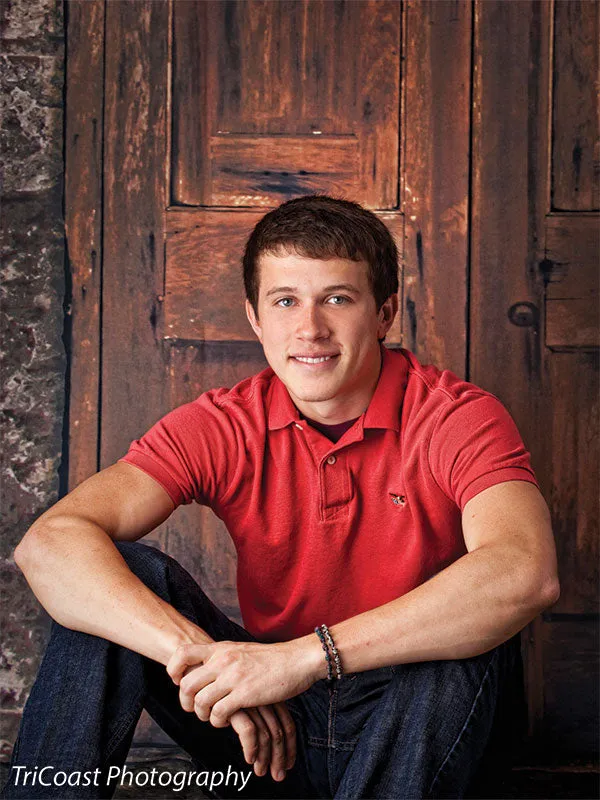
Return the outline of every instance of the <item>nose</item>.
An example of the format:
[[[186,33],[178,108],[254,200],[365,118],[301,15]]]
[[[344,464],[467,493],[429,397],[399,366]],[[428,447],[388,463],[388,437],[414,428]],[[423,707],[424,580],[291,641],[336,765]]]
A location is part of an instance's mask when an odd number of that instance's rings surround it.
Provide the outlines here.
[[[329,337],[330,332],[327,324],[326,317],[322,309],[315,305],[307,305],[300,310],[300,315],[298,320],[297,333],[298,338],[310,341]]]

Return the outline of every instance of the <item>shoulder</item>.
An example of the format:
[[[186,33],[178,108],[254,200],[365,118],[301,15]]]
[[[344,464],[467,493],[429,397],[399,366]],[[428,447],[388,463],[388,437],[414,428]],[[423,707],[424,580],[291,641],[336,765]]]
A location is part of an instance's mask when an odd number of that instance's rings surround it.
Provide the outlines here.
[[[434,365],[420,363],[414,354],[405,349],[398,352],[408,363],[405,401],[408,413],[420,417],[420,422],[434,425],[451,414],[455,415],[465,409],[467,413],[477,414],[478,410],[503,409],[502,403],[496,396],[482,388],[461,378],[450,370],[440,368]]]
[[[213,417],[223,417],[229,419],[233,422],[253,420],[258,423],[265,415],[274,375],[272,368],[267,368],[261,372],[242,380],[231,388],[221,387],[209,390],[200,395],[192,402],[179,407],[189,414],[200,416],[208,414]]]

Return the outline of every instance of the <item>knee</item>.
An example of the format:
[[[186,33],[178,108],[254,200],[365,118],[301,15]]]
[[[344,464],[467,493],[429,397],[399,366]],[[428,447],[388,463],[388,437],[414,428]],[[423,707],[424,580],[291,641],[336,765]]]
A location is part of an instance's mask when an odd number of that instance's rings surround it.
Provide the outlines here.
[[[167,602],[171,602],[171,587],[192,585],[193,581],[191,577],[175,559],[156,548],[137,542],[115,542],[117,548],[131,571],[149,588]]]
[[[131,570],[143,569],[153,564],[158,565],[169,557],[156,548],[139,542],[118,541],[114,544]]]
[[[152,590],[158,593],[165,584],[167,573],[172,566],[178,566],[174,559],[154,547],[136,542],[115,542],[117,549],[125,561],[130,570]]]

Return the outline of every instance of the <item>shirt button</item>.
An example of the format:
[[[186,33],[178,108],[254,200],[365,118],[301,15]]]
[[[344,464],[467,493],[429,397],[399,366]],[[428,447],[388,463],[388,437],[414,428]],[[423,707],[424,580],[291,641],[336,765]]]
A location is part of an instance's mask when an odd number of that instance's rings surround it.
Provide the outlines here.
[[[336,462],[336,457],[333,455],[332,455],[327,458],[327,463],[330,465],[334,465]]]
[[[295,422],[295,427],[300,430],[303,430],[302,426],[300,424],[296,423]]]

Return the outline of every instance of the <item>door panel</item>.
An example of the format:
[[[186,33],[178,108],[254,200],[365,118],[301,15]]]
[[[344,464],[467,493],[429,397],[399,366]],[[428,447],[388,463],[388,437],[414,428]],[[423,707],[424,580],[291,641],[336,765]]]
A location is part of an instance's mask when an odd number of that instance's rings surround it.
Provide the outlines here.
[[[340,193],[359,198],[371,208],[395,208],[398,195],[398,140],[400,64],[400,4],[391,0],[344,2],[282,0],[278,2],[219,0],[212,2],[178,2],[174,3],[173,203],[186,205],[273,206],[292,196],[313,192]]]

